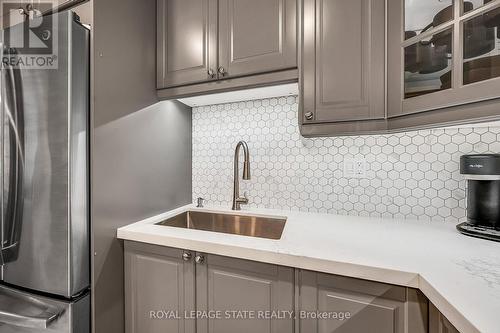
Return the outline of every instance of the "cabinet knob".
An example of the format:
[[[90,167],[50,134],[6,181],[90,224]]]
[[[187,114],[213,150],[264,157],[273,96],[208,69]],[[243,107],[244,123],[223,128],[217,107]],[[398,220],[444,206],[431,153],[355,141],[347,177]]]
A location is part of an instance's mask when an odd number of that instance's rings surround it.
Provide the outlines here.
[[[304,115],[306,120],[312,120],[314,116],[313,112],[306,112]]]
[[[211,68],[208,70],[208,76],[211,78],[215,78],[216,74],[214,70]]]
[[[195,262],[198,264],[203,264],[205,260],[205,257],[202,255],[197,255],[195,258]]]
[[[182,259],[185,261],[187,261],[191,260],[192,256],[191,252],[184,252],[182,255]]]
[[[227,74],[227,73],[224,67],[222,66],[221,65],[218,69],[218,72],[223,76]]]

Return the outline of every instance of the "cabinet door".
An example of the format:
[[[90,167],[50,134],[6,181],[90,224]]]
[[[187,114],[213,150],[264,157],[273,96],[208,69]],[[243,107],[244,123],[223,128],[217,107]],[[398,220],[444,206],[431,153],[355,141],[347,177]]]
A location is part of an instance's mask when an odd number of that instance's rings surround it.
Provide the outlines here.
[[[429,333],[460,333],[448,320],[447,318],[443,316],[435,306],[431,302],[429,305]]]
[[[303,108],[302,123],[306,124],[375,119],[383,119],[385,115],[385,2],[378,0],[304,0],[303,21],[303,53],[302,66],[303,74],[301,87],[303,98]]]
[[[125,242],[125,293],[126,333],[162,333],[166,332],[177,333],[195,333],[195,320],[183,320],[185,311],[193,311],[195,307],[195,268],[192,260],[187,261],[183,260],[184,251],[175,249],[131,242]]]
[[[220,68],[219,77],[235,77],[297,67],[297,0],[219,0],[219,64]]]
[[[216,78],[217,63],[216,59],[217,31],[217,0],[157,0],[157,66],[158,70],[157,77],[158,88],[162,88],[185,85],[207,81]],[[208,73],[212,70],[214,75]]]
[[[266,319],[270,312],[266,315],[265,311],[294,311],[294,270],[290,268],[212,255],[206,255],[203,263],[197,265],[196,281],[197,285],[197,311],[222,311],[222,319],[199,319],[197,325],[197,333],[288,333],[293,332],[293,320],[290,316],[283,319]],[[256,316],[252,319],[237,318],[237,314],[244,315],[244,311],[249,311]],[[261,313],[264,318],[258,318]]]
[[[368,281],[305,271],[300,272],[300,331],[311,333],[361,333],[366,332],[389,333],[425,333],[427,328],[427,308],[424,298],[411,297],[412,303],[408,302],[407,292],[406,288]],[[329,316],[325,318],[310,317],[314,314],[325,315]],[[417,314],[412,316],[412,320],[408,320],[407,313]],[[420,302],[419,306],[413,306],[415,302]]]
[[[475,121],[499,116],[498,109],[485,108],[477,110],[469,104],[494,100],[500,98],[500,50],[498,46],[500,42],[500,1],[459,1],[445,0],[436,2],[431,0],[414,1],[388,0],[387,4],[388,12],[388,116],[392,118],[414,115],[413,121],[401,122],[406,127],[416,125],[428,125],[418,117],[417,113],[428,112],[423,117],[434,118],[430,125]]]

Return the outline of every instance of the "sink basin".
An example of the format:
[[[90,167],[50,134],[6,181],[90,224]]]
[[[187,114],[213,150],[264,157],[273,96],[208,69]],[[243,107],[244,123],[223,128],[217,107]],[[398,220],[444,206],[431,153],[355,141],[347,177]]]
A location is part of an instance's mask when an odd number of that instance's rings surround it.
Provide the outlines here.
[[[271,239],[276,240],[280,240],[286,222],[286,218],[274,217],[276,218],[233,214],[202,212],[194,211],[187,211],[161,222],[156,225],[208,231],[246,236]]]

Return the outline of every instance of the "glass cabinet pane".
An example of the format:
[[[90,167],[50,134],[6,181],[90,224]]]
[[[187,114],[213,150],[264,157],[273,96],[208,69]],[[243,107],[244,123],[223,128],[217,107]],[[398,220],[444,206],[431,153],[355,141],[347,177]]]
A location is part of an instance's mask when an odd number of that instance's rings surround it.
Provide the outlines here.
[[[500,76],[500,41],[499,37],[500,15],[500,9],[497,8],[475,17],[463,23],[463,56],[464,60],[463,67],[463,85],[495,78]]]
[[[451,88],[452,40],[452,31],[451,28],[406,47],[404,51],[405,70],[404,77],[405,98],[409,98]]]
[[[404,22],[405,30],[405,39],[408,39],[439,25],[451,21],[454,17],[453,4],[453,0],[405,0],[405,24]]]
[[[469,0],[467,1],[463,1],[463,8],[462,10],[463,14],[479,8],[495,0]]]

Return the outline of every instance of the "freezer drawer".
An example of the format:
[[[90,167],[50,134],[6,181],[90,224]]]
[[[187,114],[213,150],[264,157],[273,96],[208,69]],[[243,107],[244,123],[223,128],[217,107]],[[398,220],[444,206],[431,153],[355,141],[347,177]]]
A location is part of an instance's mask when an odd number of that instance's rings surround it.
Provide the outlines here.
[[[0,332],[5,333],[90,333],[90,295],[88,294],[73,302],[69,302],[38,296],[24,292],[19,291],[9,287],[0,286]]]

